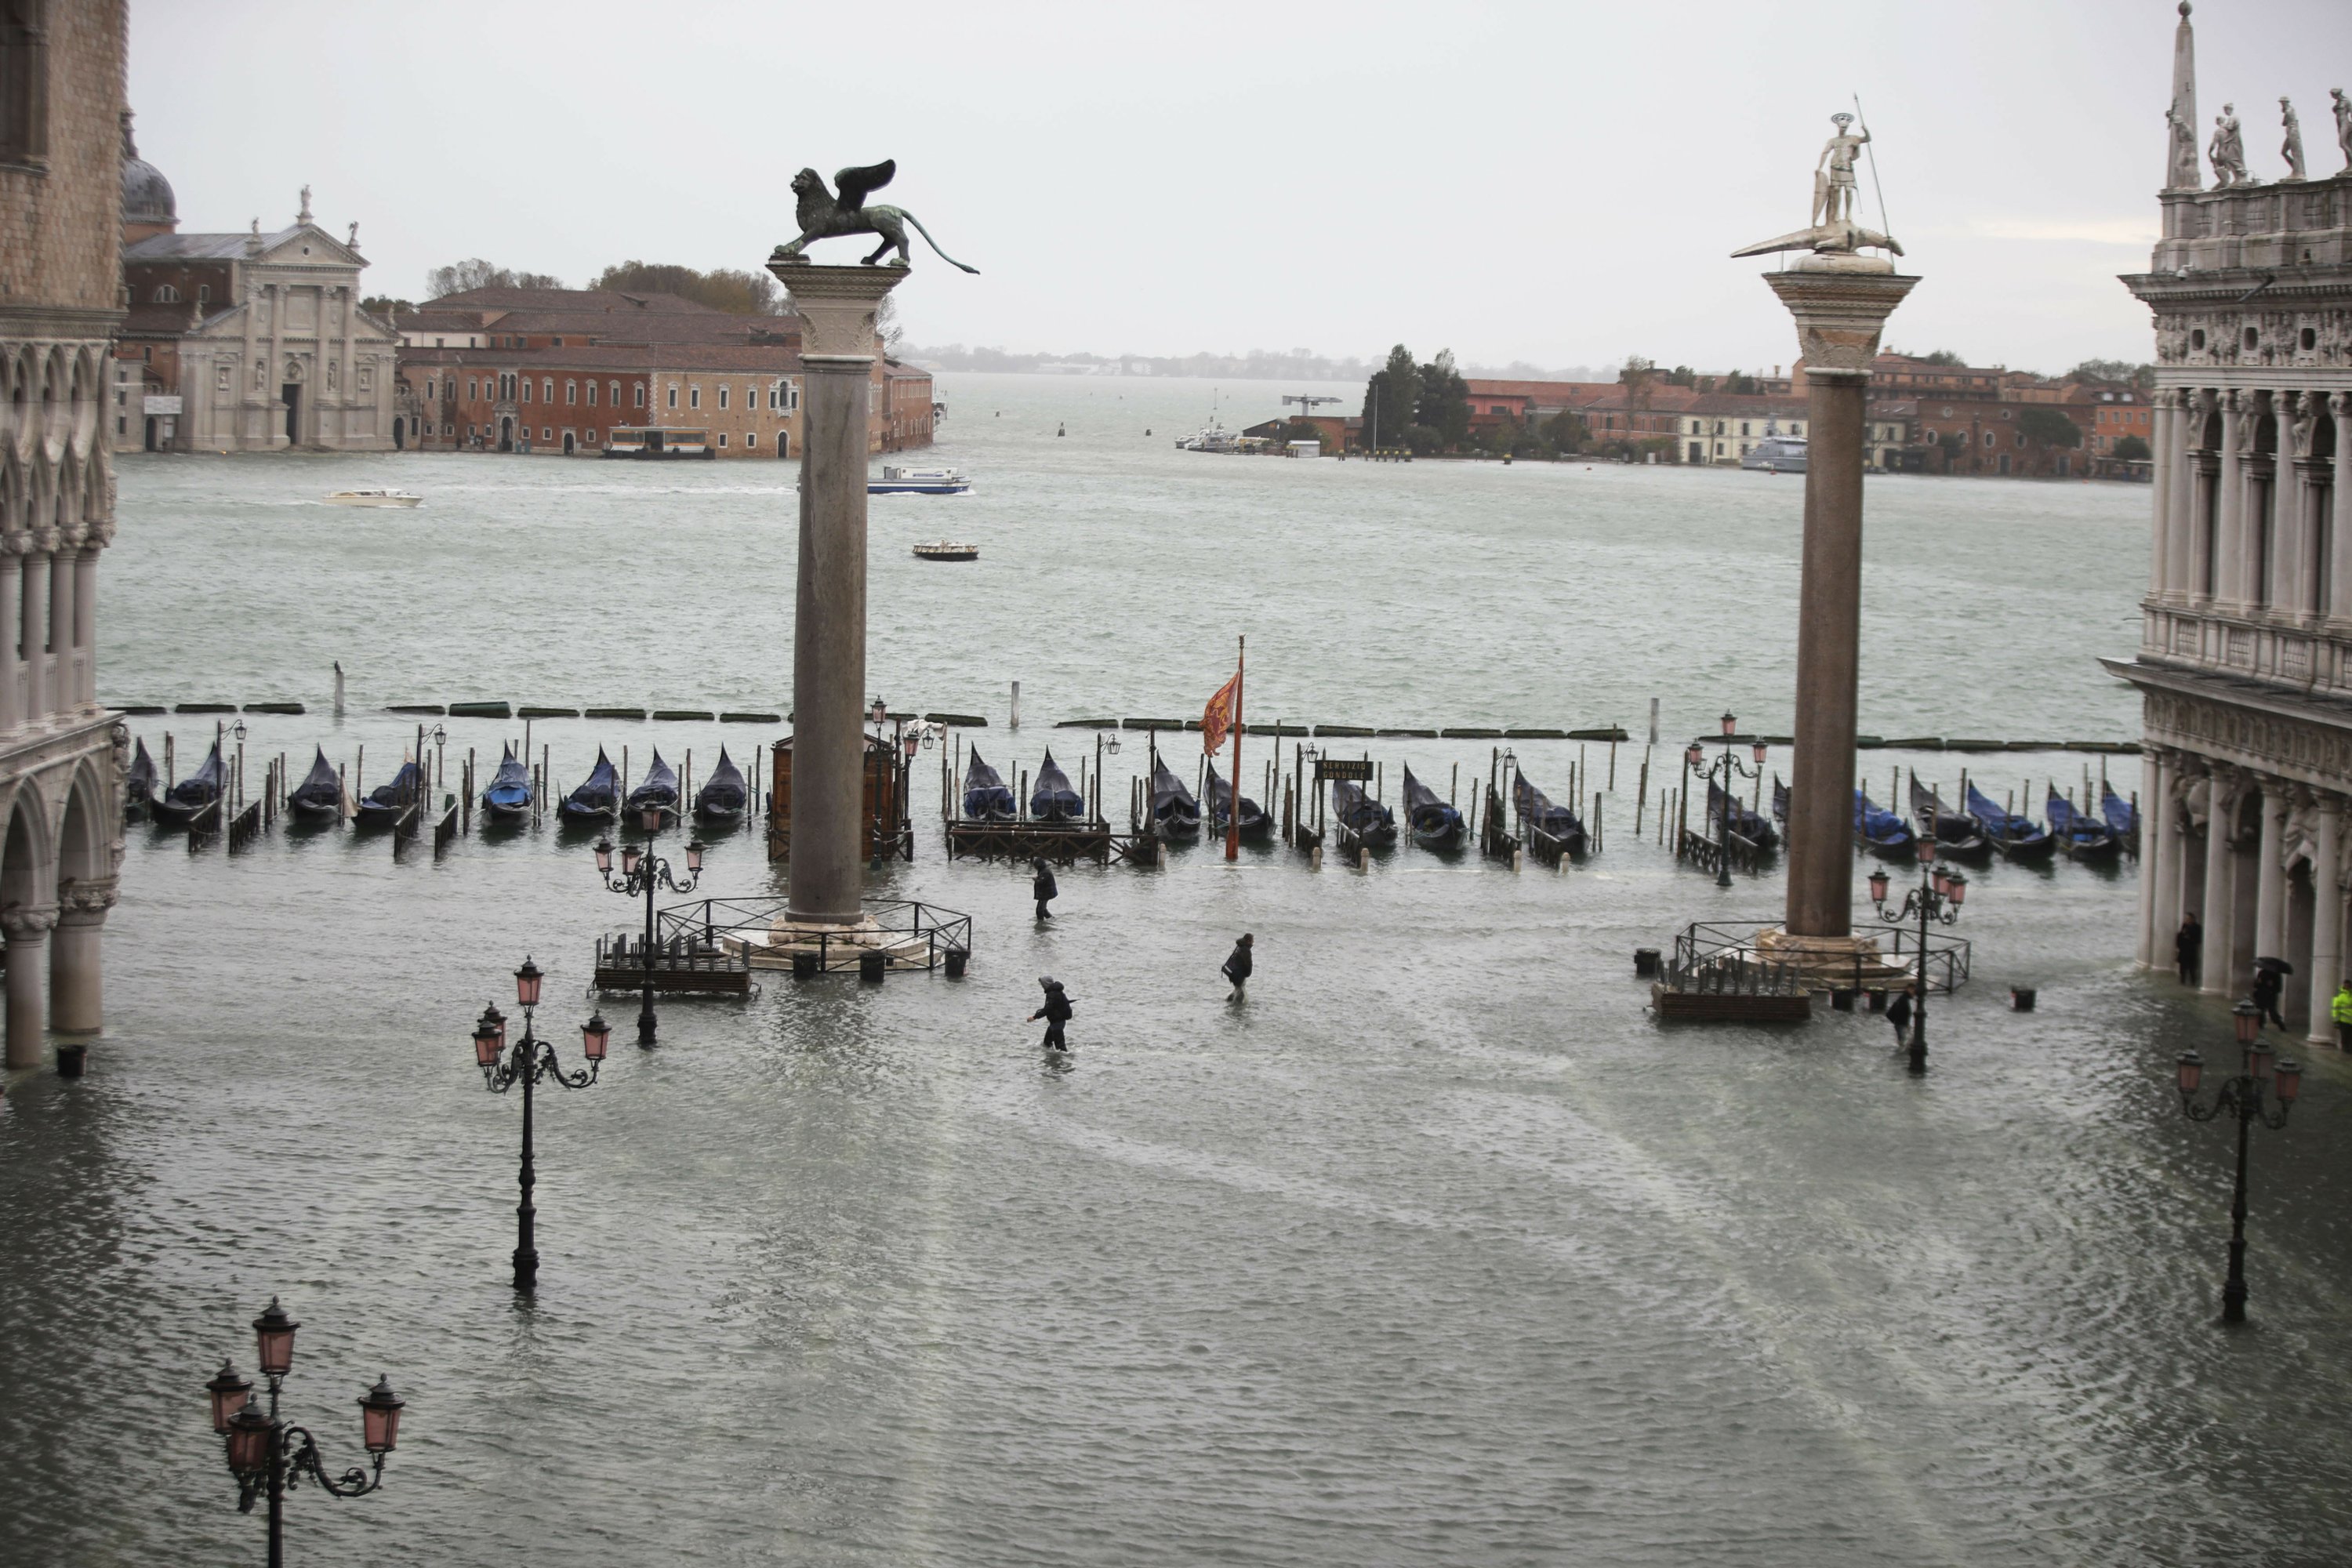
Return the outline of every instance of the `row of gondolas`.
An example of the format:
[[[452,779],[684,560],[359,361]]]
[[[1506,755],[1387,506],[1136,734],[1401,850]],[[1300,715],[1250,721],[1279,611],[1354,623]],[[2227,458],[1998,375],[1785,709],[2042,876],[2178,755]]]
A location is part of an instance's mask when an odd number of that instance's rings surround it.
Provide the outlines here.
[[[1909,818],[1875,804],[1863,789],[1855,792],[1854,832],[1861,849],[1889,858],[1914,858],[1923,836],[1932,838],[1938,858],[1982,862],[1997,857],[2016,862],[2045,862],[2059,854],[2085,862],[2111,861],[2126,851],[2137,853],[2139,826],[2137,809],[2101,781],[2100,815],[2093,817],[2052,784],[2045,800],[2046,826],[1996,803],[1969,783],[1964,786],[1964,810],[1950,810],[1936,790],[1914,779],[1909,781]],[[1728,804],[1730,833],[1757,848],[1770,849],[1780,842],[1772,824],[1734,800]],[[1775,778],[1772,816],[1785,828],[1789,789]],[[1722,821],[1727,806],[1718,786],[1709,784],[1709,822]]]
[[[348,818],[361,830],[391,826],[415,806],[425,788],[425,773],[415,760],[405,761],[391,780],[349,801],[343,779],[320,748],[309,773],[282,803],[290,819],[320,825]],[[646,777],[624,796],[615,767],[602,748],[588,779],[564,795],[555,809],[559,821],[583,824],[615,821],[621,812],[656,809],[678,816],[684,805],[677,773],[656,751]],[[137,742],[128,778],[128,810],[133,818],[145,816],[167,827],[187,827],[221,802],[225,773],[222,748],[216,742],[199,768],[158,794],[158,770],[142,740]],[[510,742],[478,803],[487,824],[517,825],[533,819],[539,805],[531,769]],[[752,808],[752,792],[723,746],[717,765],[690,803],[692,815],[702,825],[720,828],[740,823]]]
[[[1047,751],[1035,778],[1024,820],[1016,795],[974,749],[970,754],[962,788],[961,820],[987,824],[1077,824],[1088,817],[1087,805]],[[1164,756],[1154,756],[1148,791],[1149,830],[1160,838],[1181,840],[1198,837],[1205,820],[1212,834],[1223,834],[1235,811],[1235,791],[1210,760],[1203,763],[1208,805],[1170,768]],[[1468,833],[1463,813],[1418,780],[1408,765],[1402,773],[1405,826],[1414,842],[1436,850],[1457,847]],[[1396,814],[1354,782],[1336,781],[1331,784],[1331,814],[1368,847],[1391,847],[1400,837]],[[1514,775],[1514,798],[1522,820],[1580,854],[1585,847],[1585,827],[1573,811],[1555,805],[1521,775]],[[1243,838],[1262,839],[1274,832],[1274,818],[1259,803],[1244,795],[1238,798],[1238,833]]]

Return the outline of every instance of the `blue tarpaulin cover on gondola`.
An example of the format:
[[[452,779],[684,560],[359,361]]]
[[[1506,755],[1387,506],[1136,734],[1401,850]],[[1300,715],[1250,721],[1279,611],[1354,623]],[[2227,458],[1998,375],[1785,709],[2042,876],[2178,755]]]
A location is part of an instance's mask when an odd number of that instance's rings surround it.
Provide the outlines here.
[[[415,805],[424,785],[421,771],[415,761],[404,763],[391,782],[377,786],[355,805],[356,822],[365,825],[387,823],[396,818]]]
[[[1084,804],[1077,791],[1073,788],[1066,773],[1054,760],[1048,749],[1034,782],[1030,803],[1031,816],[1044,822],[1076,820],[1084,815]]]
[[[985,763],[975,747],[970,754],[963,791],[962,812],[966,821],[1012,821],[1019,816],[1015,798],[995,769]]]
[[[1916,837],[1913,828],[1904,818],[1872,803],[1864,792],[1857,789],[1855,824],[1857,833],[1868,847],[1879,853],[1894,853],[1911,849]]]
[[[631,812],[656,807],[668,813],[676,813],[679,804],[679,785],[676,771],[663,760],[656,746],[654,752],[651,764],[643,781],[629,792],[626,804]]]
[[[2110,831],[2119,837],[2131,838],[2138,833],[2138,816],[2134,805],[2117,795],[2103,779],[2101,788],[2101,813]]]
[[[1198,799],[1169,768],[1164,759],[1155,757],[1150,782],[1150,813],[1155,832],[1187,836],[1199,832],[1202,813]]]
[[[512,818],[528,813],[532,804],[532,786],[527,764],[518,758],[512,743],[505,745],[502,760],[492,780],[481,795],[481,805],[486,814],[493,817]]]
[[[224,762],[217,741],[205,762],[194,774],[173,784],[153,803],[153,814],[158,820],[173,826],[184,825],[220,797]]]
[[[315,819],[341,815],[342,783],[320,748],[317,748],[314,764],[301,783],[293,789],[287,798],[286,806],[294,815]]]
[[[618,785],[615,769],[601,746],[597,761],[591,774],[564,799],[560,809],[563,816],[575,819],[610,819],[615,815],[618,805]]]
[[[2114,855],[2119,847],[2116,838],[2104,821],[2078,813],[2071,802],[2052,785],[2046,796],[2045,810],[2053,835],[2067,856],[2080,859],[2096,859]]]
[[[700,821],[719,823],[740,819],[748,806],[749,792],[744,777],[723,744],[719,761],[710,776],[698,791],[694,805],[695,815]]]
[[[1232,787],[1217,772],[1213,761],[1206,764],[1212,826],[1219,831],[1224,830],[1231,809]],[[1244,835],[1254,836],[1270,826],[1270,819],[1260,805],[1248,797],[1241,798],[1239,830]]]

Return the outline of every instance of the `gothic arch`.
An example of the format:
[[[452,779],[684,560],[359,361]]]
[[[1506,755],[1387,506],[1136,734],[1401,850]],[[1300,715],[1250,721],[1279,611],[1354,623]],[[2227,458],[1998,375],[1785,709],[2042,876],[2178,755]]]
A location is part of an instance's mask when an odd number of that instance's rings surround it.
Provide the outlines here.
[[[40,906],[53,901],[55,886],[55,842],[36,779],[25,777],[7,796],[5,833],[0,833],[0,909],[11,905]]]
[[[76,768],[63,804],[55,862],[60,880],[92,881],[111,876],[115,869],[109,829],[112,816],[106,805],[113,786],[101,781],[98,758],[85,755]]]

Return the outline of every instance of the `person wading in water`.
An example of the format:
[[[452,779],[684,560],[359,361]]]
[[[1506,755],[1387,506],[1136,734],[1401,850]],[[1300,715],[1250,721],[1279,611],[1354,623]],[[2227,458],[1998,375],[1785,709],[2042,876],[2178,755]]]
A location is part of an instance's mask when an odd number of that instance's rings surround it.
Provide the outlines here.
[[[1029,1021],[1044,1018],[1047,1024],[1043,1044],[1048,1051],[1069,1051],[1065,1040],[1065,1026],[1074,1015],[1074,1008],[1061,983],[1050,977],[1041,976],[1040,982],[1045,993],[1045,1001]]]
[[[1222,972],[1234,986],[1228,1001],[1244,1000],[1246,984],[1253,971],[1253,934],[1244,933],[1238,940],[1232,952],[1222,967]]]
[[[1044,858],[1039,858],[1033,859],[1033,875],[1032,891],[1035,903],[1035,916],[1039,921],[1054,918],[1048,905],[1058,894],[1057,884],[1051,869]]]

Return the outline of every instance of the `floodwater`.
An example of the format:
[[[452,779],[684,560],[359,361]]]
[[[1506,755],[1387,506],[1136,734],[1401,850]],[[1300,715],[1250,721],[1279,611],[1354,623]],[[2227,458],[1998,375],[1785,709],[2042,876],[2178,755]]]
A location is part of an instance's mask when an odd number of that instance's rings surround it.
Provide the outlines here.
[[[1973,878],[1974,982],[1930,1006],[1931,1074],[1907,1078],[1881,1019],[1828,1013],[1801,1028],[1659,1026],[1630,960],[1689,920],[1769,916],[1777,873],[1719,891],[1633,824],[1648,699],[1664,705],[1658,767],[1727,706],[1759,731],[1786,730],[1798,484],[1755,476],[1540,465],[1293,463],[1173,452],[1209,412],[1205,384],[949,376],[943,458],[975,470],[972,497],[875,504],[873,685],[897,707],[985,713],[991,760],[1032,768],[1068,717],[1197,711],[1246,630],[1258,716],[1393,725],[1625,723],[1634,744],[1581,749],[1610,840],[1565,877],[1399,849],[1362,874],[1272,849],[1179,851],[1162,870],[1066,870],[1055,921],[1032,921],[1023,870],[940,859],[935,751],[918,762],[918,857],[872,884],[974,916],[971,974],[769,983],[751,1001],[666,1001],[659,1049],[634,1047],[625,998],[602,1082],[539,1101],[541,1289],[523,1304],[508,1287],[519,1104],[483,1093],[467,1033],[527,952],[551,973],[541,1023],[574,1058],[592,940],[634,908],[597,887],[585,840],[541,827],[395,864],[383,838],[278,833],[236,858],[134,828],[107,939],[109,1026],[84,1080],[12,1074],[0,1126],[0,1562],[197,1565],[259,1557],[204,1418],[203,1383],[273,1292],[304,1322],[288,1401],[340,1467],[358,1458],[354,1398],[385,1372],[410,1404],[380,1495],[289,1500],[290,1562],[1033,1565],[1156,1563],[2306,1564],[2352,1553],[2344,1202],[2352,1068],[2322,1050],[2287,1129],[2254,1131],[2248,1331],[2217,1329],[2230,1134],[2180,1118],[2168,1074],[2179,1048],[2229,1055],[2226,1011],[2131,967],[2133,868],[1991,867]],[[787,702],[793,468],[456,458],[127,460],[105,585],[101,689],[117,701],[303,700],[310,717],[248,719],[247,762],[311,747],[386,778],[413,725],[384,704],[460,700],[781,710]],[[2090,660],[2132,646],[2147,491],[2117,486],[1873,479],[1863,728],[1887,734],[2126,738],[2134,705]],[[773,726],[565,721],[533,728],[568,783],[606,745],[751,759]],[[1392,737],[1345,743],[1444,788],[1485,776],[1492,742]],[[754,897],[781,888],[749,834],[712,848],[702,890]],[[2082,783],[2080,753],[1975,757],[1990,791]],[[1076,998],[1067,1063],[1036,1050],[1039,973]],[[429,497],[411,514],[310,505],[327,489],[388,481]],[[447,756],[492,754],[521,724],[447,720]],[[1229,1002],[1216,965],[1244,929],[1259,952],[1247,1001]],[[1877,752],[1868,767],[1957,784],[1957,754]],[[1535,780],[1563,794],[1578,742],[1519,744]],[[977,567],[919,566],[905,546],[944,535],[982,544]],[[152,749],[172,730],[184,770],[210,720],[135,719]],[[1229,425],[1278,409],[1269,385],[1221,395]],[[351,672],[351,712],[326,716],[331,659]],[[1107,759],[1116,801],[1142,748]]]

